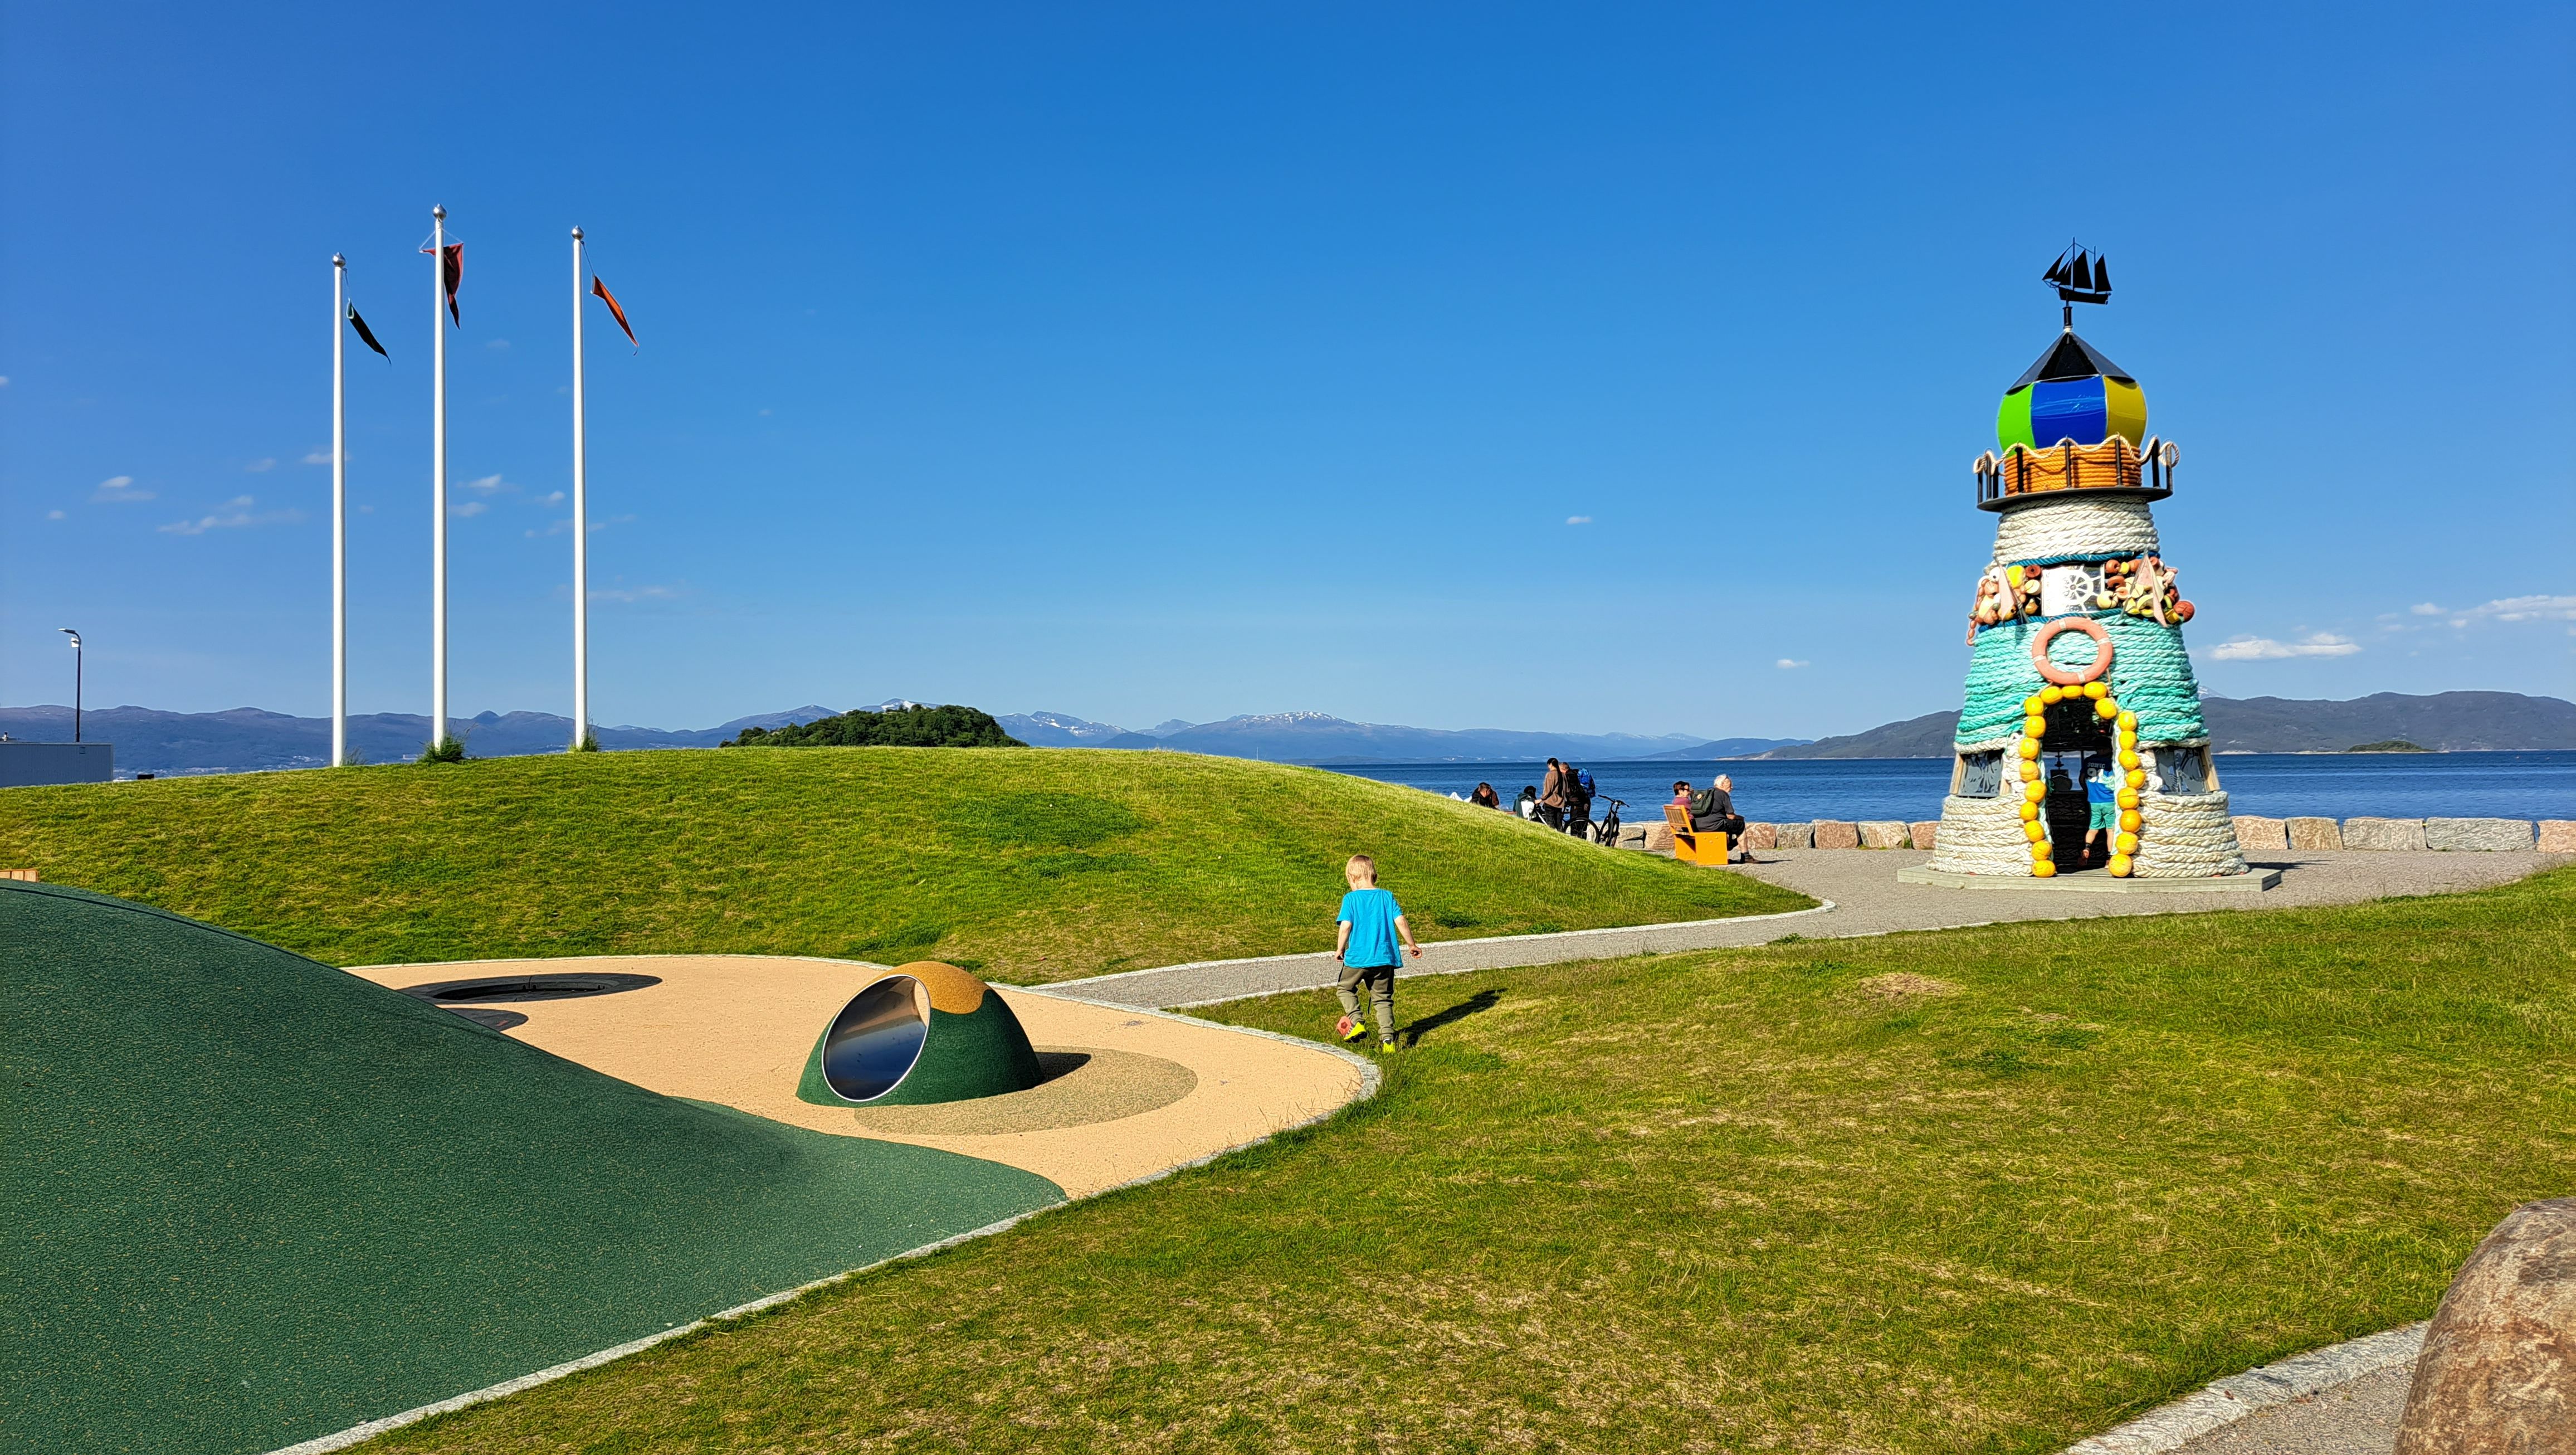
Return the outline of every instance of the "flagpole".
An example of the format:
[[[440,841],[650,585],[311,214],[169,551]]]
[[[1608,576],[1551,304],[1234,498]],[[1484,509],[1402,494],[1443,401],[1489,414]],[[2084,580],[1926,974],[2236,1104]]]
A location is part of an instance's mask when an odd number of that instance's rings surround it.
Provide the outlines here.
[[[344,338],[346,329],[345,256],[334,254],[334,303],[332,365],[332,445],[333,715],[331,765],[336,768],[346,763],[346,480]]]
[[[573,271],[572,388],[573,473],[572,478],[574,723],[572,749],[578,751],[590,735],[587,681],[586,470],[583,307],[584,233],[578,226],[571,230]]]
[[[444,207],[433,207],[433,457],[433,582],[431,747],[441,747],[447,739],[447,514],[445,506],[447,482],[446,324],[442,318],[445,293]]]

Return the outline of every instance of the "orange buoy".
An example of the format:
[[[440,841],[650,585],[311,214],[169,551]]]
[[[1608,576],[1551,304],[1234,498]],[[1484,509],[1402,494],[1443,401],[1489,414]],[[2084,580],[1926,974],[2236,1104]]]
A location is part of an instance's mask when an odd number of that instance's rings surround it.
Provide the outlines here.
[[[2085,687],[2093,684],[2107,672],[2114,655],[2114,646],[2106,631],[2096,622],[2086,617],[2063,617],[2049,623],[2033,636],[2031,655],[2039,675],[2053,686],[2042,691],[2043,700],[2062,700],[2066,693],[2061,689]],[[2049,657],[2049,647],[2055,638],[2066,631],[2076,631],[2092,639],[2097,647],[2096,657],[2088,666],[2079,670],[2060,666]],[[2058,698],[2048,698],[2051,690],[2059,691]],[[2104,693],[2091,693],[2095,697],[2102,697]]]

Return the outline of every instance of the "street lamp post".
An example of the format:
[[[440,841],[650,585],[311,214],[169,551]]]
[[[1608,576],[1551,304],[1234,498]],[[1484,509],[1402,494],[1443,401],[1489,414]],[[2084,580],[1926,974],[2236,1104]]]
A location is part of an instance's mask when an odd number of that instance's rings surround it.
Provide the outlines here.
[[[74,708],[75,744],[82,742],[81,719],[83,662],[83,643],[79,632],[69,628],[61,628],[60,631],[68,636],[75,653],[75,701]]]

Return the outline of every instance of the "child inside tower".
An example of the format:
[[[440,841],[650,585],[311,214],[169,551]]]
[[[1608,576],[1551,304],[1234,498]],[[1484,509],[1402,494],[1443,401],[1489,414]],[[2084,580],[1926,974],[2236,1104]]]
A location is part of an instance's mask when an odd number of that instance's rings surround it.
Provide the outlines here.
[[[2118,811],[2115,801],[2120,781],[2109,759],[2097,759],[2095,768],[2085,779],[2089,814],[2086,850],[2088,862],[2092,859],[2098,845],[2107,860],[2112,833],[2117,829]]]

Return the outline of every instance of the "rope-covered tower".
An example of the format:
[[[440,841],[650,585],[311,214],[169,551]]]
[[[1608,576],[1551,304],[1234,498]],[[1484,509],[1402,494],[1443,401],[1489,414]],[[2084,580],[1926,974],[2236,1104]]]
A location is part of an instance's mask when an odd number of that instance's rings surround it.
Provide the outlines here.
[[[1958,756],[1931,867],[1957,873],[2044,878],[2090,870],[2157,880],[2246,873],[2214,765],[2181,630],[2194,613],[2161,555],[2151,503],[2171,496],[2178,447],[2148,434],[2146,403],[2137,382],[2072,329],[2072,303],[2108,301],[2109,275],[2094,255],[2077,247],[2046,275],[2066,304],[2063,332],[2002,398],[1997,429],[1999,450],[1976,460],[1977,505],[1999,516],[1992,559],[1977,583],[1968,634],[1972,652],[1954,745]],[[2111,774],[2113,826],[2095,836],[2086,780]]]

